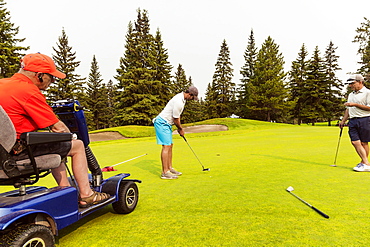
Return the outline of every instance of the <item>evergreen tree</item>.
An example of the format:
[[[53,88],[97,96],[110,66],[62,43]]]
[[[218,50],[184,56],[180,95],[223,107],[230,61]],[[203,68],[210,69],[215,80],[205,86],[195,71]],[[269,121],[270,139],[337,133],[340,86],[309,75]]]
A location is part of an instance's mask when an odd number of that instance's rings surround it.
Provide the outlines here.
[[[108,120],[106,123],[108,128],[112,127],[116,127],[116,125],[114,121],[111,120],[114,119],[115,113],[115,109],[114,107],[115,103],[115,99],[117,95],[117,87],[114,85],[112,80],[109,80],[106,87],[107,91],[107,101],[108,105],[107,109],[106,116]]]
[[[293,117],[297,119],[298,124],[300,125],[302,121],[301,112],[305,100],[303,96],[304,85],[305,85],[307,78],[307,74],[308,58],[307,60],[308,53],[304,44],[301,47],[297,60],[292,62],[291,70],[289,74],[290,83],[289,84],[289,102],[293,102],[292,113]]]
[[[119,82],[117,86],[119,90],[116,106],[117,111],[116,120],[119,125],[126,125],[130,124],[141,125],[148,125],[152,124],[152,118],[156,116],[161,110],[162,95],[157,94],[160,90],[156,88],[159,82],[155,79],[157,74],[157,52],[155,49],[155,45],[154,37],[149,33],[150,29],[149,21],[147,11],[141,11],[139,8],[137,18],[133,26],[130,21],[128,31],[126,37],[125,52],[124,57],[120,59],[120,68],[116,70],[119,74],[115,77]]]
[[[283,69],[284,63],[283,56],[279,51],[279,47],[270,36],[264,41],[264,42],[257,56],[255,68],[255,73],[249,84],[250,84],[248,88],[249,100],[248,108],[253,112],[254,119],[272,121],[281,120],[285,111],[289,107],[286,101],[287,97],[287,89],[284,80],[286,75]]]
[[[175,73],[173,84],[173,92],[172,96],[176,94],[181,92],[185,92],[191,85],[191,82],[186,78],[186,74],[181,64],[179,64]]]
[[[206,110],[206,105],[205,101],[201,98],[200,97],[199,102],[194,102],[196,103],[194,109],[194,113],[192,115],[193,122],[195,122],[202,121],[207,119]]]
[[[19,27],[15,27],[15,25],[11,22],[10,17],[10,13],[5,7],[6,3],[2,0],[0,0],[0,31],[1,29],[0,37],[0,78],[5,78],[10,77],[19,70],[20,58],[26,54],[22,53],[30,48],[17,45],[19,43],[23,42],[26,38],[19,39],[15,38],[19,31]]]
[[[212,86],[214,85],[213,83],[209,83],[207,86],[205,97],[205,111],[208,119],[216,118],[220,117],[217,114],[217,100],[216,102],[217,97],[215,88]]]
[[[54,101],[64,99],[75,99],[79,100],[83,99],[83,83],[86,78],[82,78],[77,74],[75,72],[76,68],[80,65],[80,61],[76,61],[76,52],[73,52],[71,47],[68,42],[68,37],[66,34],[64,29],[62,29],[62,35],[58,39],[57,48],[52,47],[56,55],[53,55],[53,59],[55,63],[58,70],[66,74],[66,78],[62,79],[57,78],[55,83],[51,84],[47,92],[48,98],[49,100]]]
[[[87,83],[86,94],[86,108],[90,110],[86,112],[88,126],[93,130],[95,130],[107,127],[109,119],[106,118],[107,109],[109,105],[107,94],[107,90],[105,86],[102,82],[101,75],[99,71],[99,65],[94,54]]]
[[[358,52],[362,60],[358,62],[361,66],[357,72],[361,74],[365,77],[365,81],[370,81],[370,20],[365,17],[364,16],[365,21],[363,23],[362,22],[360,27],[356,29],[357,34],[354,39],[353,42],[355,43],[359,43],[359,47]]]
[[[156,74],[154,80],[159,83],[152,89],[158,91],[153,93],[156,95],[160,95],[161,105],[165,105],[170,98],[173,92],[173,86],[171,80],[171,71],[173,67],[170,64],[168,60],[168,51],[164,47],[164,46],[160,32],[158,28],[154,40],[154,49],[156,53]]]
[[[252,28],[248,41],[248,43],[244,56],[245,63],[242,68],[240,72],[242,76],[241,83],[238,88],[237,92],[238,96],[238,104],[237,115],[238,115],[243,118],[247,118],[248,116],[248,108],[247,108],[249,96],[248,93],[248,84],[253,77],[254,75],[255,66],[257,54],[257,48],[255,42],[253,30]]]
[[[306,122],[310,122],[313,126],[319,119],[324,117],[326,113],[326,108],[329,104],[329,90],[330,84],[328,83],[327,70],[326,66],[323,60],[320,56],[320,52],[317,46],[316,47],[312,57],[308,65],[307,72],[307,80],[304,86],[304,93],[303,97],[305,98],[304,106],[302,106],[302,116],[305,118]]]
[[[181,116],[181,122],[184,123],[190,123],[195,122],[200,120],[202,114],[201,109],[200,102],[199,102],[191,100],[186,102],[186,105]],[[175,73],[173,84],[174,95],[181,92],[185,92],[189,87],[193,85],[191,77],[188,78],[190,79],[186,79],[186,74],[181,64],[179,64]]]
[[[226,40],[223,40],[219,54],[215,66],[216,68],[213,77],[212,85],[208,88],[212,90],[206,99],[211,100],[207,104],[213,111],[210,116],[219,117],[217,118],[229,116],[234,113],[235,107],[235,83],[232,82],[233,74],[232,64],[230,61],[230,54],[229,49],[227,45]],[[215,103],[215,105],[211,106],[212,103]]]
[[[328,124],[330,127],[332,118],[338,117],[342,115],[344,110],[343,101],[344,100],[342,92],[343,87],[340,80],[336,77],[336,72],[342,69],[339,67],[338,60],[339,56],[336,55],[337,46],[336,48],[331,40],[325,52],[324,61],[327,72],[326,70],[328,86],[327,84],[326,88],[328,89],[327,96],[328,94],[328,99],[327,103],[326,108],[325,118],[327,118]]]

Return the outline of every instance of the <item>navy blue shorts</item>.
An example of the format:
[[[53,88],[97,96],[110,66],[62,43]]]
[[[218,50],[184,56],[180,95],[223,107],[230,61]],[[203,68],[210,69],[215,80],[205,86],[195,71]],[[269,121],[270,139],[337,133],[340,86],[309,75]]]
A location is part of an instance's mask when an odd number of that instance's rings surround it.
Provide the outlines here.
[[[362,118],[350,119],[349,124],[349,134],[351,141],[356,141],[360,140],[362,142],[370,142],[370,117],[364,117]]]

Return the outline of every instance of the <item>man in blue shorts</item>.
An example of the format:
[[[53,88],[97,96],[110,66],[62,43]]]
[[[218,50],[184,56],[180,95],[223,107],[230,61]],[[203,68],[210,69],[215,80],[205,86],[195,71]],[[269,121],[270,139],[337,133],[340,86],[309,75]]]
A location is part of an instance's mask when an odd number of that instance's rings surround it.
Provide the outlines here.
[[[156,133],[157,140],[157,144],[162,145],[161,159],[162,165],[162,172],[161,179],[175,179],[179,177],[182,173],[175,170],[172,166],[172,151],[173,147],[172,134],[172,125],[175,125],[180,136],[184,136],[184,131],[181,125],[180,117],[183,111],[187,99],[188,100],[198,100],[198,90],[195,86],[190,86],[187,90],[176,95],[170,100],[162,111],[153,121]]]
[[[369,150],[368,142],[370,141],[370,90],[364,86],[364,79],[362,75],[358,74],[353,74],[347,81],[347,83],[353,92],[349,94],[347,103],[343,104],[348,108],[345,111],[344,116],[342,120],[339,124],[339,128],[343,128],[346,121],[349,119],[349,135],[351,139],[351,142],[359,156],[362,160],[353,169],[354,171],[361,172],[370,172],[370,165],[368,160]]]

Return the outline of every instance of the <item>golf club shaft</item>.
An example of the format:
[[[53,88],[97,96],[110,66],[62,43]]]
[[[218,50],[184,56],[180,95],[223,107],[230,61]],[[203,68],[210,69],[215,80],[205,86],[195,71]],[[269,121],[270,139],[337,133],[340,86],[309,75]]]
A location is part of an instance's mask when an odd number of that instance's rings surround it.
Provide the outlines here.
[[[330,217],[318,209],[302,199],[290,191],[288,192],[305,204],[310,207],[323,217],[325,218],[329,218]]]
[[[336,163],[339,147],[342,134],[343,128],[342,129],[341,127],[338,141],[335,157],[334,164],[336,167]]]
[[[111,166],[112,167],[125,163],[130,161],[141,157],[147,155],[147,153],[142,155],[141,155],[130,159],[116,164]]]
[[[204,169],[205,169],[201,162],[196,154],[187,141],[185,137],[186,136],[182,136],[185,141],[187,144],[189,148],[190,148],[194,155],[197,159],[201,165],[204,171]]]

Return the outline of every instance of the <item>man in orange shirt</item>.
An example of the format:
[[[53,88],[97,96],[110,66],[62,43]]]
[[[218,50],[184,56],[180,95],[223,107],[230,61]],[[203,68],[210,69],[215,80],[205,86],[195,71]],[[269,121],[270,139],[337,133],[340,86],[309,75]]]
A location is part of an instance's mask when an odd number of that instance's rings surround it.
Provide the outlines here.
[[[40,90],[46,90],[50,84],[55,81],[55,77],[63,79],[66,75],[57,70],[53,61],[50,57],[39,53],[25,55],[21,61],[21,67],[18,73],[14,74],[11,78],[0,79],[0,104],[7,113],[14,125],[18,137],[25,132],[35,131],[39,129],[48,127],[53,132],[61,133],[70,131],[66,125],[56,117],[52,109],[47,103],[45,97]],[[80,140],[73,140],[70,142],[66,142],[37,145],[33,151],[35,156],[52,153],[60,154],[62,158],[70,156],[72,160],[72,169],[79,188],[80,198],[80,207],[86,207],[108,199],[110,195],[93,191],[90,187],[88,176],[88,171],[84,143]],[[67,176],[65,165],[63,162],[60,166],[52,170],[52,173],[59,186],[70,186]],[[26,159],[27,155],[25,150],[13,148],[13,157],[17,160]]]

